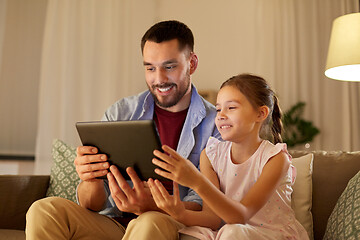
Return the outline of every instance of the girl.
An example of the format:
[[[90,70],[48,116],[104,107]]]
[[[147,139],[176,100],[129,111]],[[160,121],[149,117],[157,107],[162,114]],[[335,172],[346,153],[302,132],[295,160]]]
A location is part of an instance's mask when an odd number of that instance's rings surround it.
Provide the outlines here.
[[[224,141],[220,141],[214,138],[210,138],[200,157],[200,167],[201,173],[188,161],[167,146],[163,146],[164,153],[154,150],[154,155],[160,159],[153,158],[153,163],[160,167],[155,173],[174,181],[174,195],[170,196],[158,180],[149,179],[148,183],[152,194],[158,207],[186,226],[180,232],[201,239],[309,239],[306,231],[296,219],[291,207],[291,199],[292,187],[295,177],[295,168],[290,164],[291,156],[287,153],[286,144],[281,143],[281,114],[277,98],[264,79],[255,75],[244,74],[233,77],[223,83],[218,94],[216,106],[217,112],[215,123]],[[202,211],[194,211],[186,210],[180,200],[177,183],[193,189],[201,196],[204,202]],[[270,126],[273,143],[264,139],[262,132],[266,130],[266,126]]]

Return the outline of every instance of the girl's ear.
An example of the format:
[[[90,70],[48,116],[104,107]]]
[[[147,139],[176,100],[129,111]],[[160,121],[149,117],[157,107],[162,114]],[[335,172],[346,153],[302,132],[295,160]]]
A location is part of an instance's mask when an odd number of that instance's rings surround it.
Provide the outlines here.
[[[264,106],[259,107],[258,112],[258,121],[261,122],[263,121],[268,117],[269,113],[269,109],[268,107],[264,105]]]
[[[196,54],[192,52],[190,54],[190,74],[193,74],[197,68],[198,64],[198,58]]]

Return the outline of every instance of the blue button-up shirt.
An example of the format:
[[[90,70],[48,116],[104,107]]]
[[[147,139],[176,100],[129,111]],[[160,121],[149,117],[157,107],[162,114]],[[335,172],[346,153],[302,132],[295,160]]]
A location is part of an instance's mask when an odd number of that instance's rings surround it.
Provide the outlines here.
[[[220,135],[214,123],[216,112],[215,107],[200,96],[194,86],[192,84],[192,90],[191,101],[178,144],[177,151],[181,156],[191,161],[195,166],[199,167],[199,160],[201,152],[205,147],[208,139],[211,136],[220,139]],[[154,109],[154,100],[149,90],[147,90],[137,95],[121,99],[107,109],[102,119],[104,121],[137,120],[148,120],[153,119]],[[99,213],[113,217],[121,215],[120,211],[117,208],[111,196],[107,180],[105,180],[104,183],[106,191],[108,195],[108,200],[104,209],[104,210]],[[179,185],[180,193],[180,198],[184,201],[193,201],[202,204],[202,200],[192,189]]]

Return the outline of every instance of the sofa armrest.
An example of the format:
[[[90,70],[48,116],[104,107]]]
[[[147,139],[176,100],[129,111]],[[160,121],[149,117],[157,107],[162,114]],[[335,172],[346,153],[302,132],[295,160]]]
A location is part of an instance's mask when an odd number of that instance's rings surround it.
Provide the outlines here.
[[[24,230],[26,221],[26,212],[33,202],[46,196],[46,192],[48,188],[49,184],[50,176],[46,175],[41,176],[39,175],[26,176],[22,175],[0,175],[0,221],[0,229],[13,229]]]

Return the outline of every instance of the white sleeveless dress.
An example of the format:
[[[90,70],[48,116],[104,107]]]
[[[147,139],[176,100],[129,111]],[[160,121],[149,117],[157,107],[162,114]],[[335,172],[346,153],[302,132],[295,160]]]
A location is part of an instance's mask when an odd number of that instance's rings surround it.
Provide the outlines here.
[[[292,186],[295,180],[296,172],[294,166],[290,165],[289,170],[274,193],[265,205],[249,220],[247,224],[225,224],[217,231],[213,231],[208,228],[195,226],[185,228],[180,230],[181,233],[193,236],[202,240],[235,239],[277,239],[309,239],[306,231],[300,223],[295,219],[295,215],[291,207],[291,200]],[[213,167],[219,178],[220,185],[220,189],[225,195],[234,200],[239,202],[245,195],[261,175],[263,168],[270,158],[276,155],[281,151],[286,152],[291,160],[291,156],[287,153],[286,144],[277,144],[275,145],[264,139],[256,151],[248,160],[241,164],[234,164],[231,160],[230,153],[232,142],[220,141],[214,138],[209,138],[206,148],[206,153]]]

